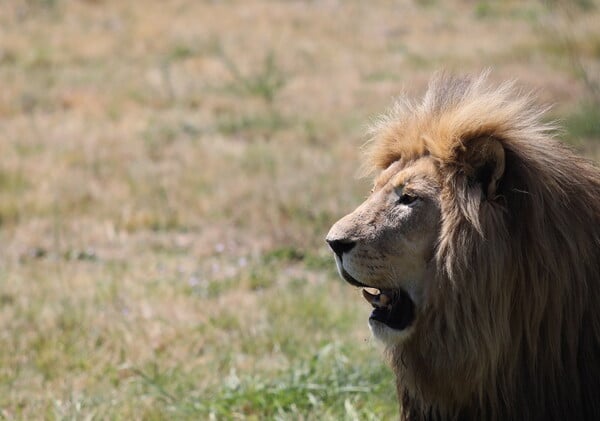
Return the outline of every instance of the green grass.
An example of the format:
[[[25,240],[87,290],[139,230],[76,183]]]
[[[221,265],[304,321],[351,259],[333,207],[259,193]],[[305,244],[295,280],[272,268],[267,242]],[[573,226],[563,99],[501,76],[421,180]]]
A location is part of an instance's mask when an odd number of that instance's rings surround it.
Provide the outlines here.
[[[590,103],[582,103],[576,111],[566,117],[563,124],[570,138],[579,140],[582,139],[593,139],[600,142],[600,107],[598,104]]]
[[[237,115],[227,114],[218,117],[216,121],[216,130],[219,132],[229,136],[234,135],[271,136],[282,129],[286,128],[289,124],[284,117],[276,112],[266,112],[268,113],[253,115]]]
[[[17,419],[33,411],[54,419],[70,418],[92,413],[100,417],[125,417],[131,413],[146,419],[204,419],[211,416],[220,419],[254,418],[259,419],[380,419],[397,413],[392,374],[378,359],[364,357],[376,351],[372,345],[348,340],[357,320],[354,304],[338,294],[347,295],[348,289],[338,279],[327,279],[336,285],[333,298],[314,291],[310,278],[279,279],[283,267],[313,276],[319,273],[298,265],[306,254],[284,249],[270,252],[237,277],[211,282],[205,293],[201,292],[202,279],[181,288],[181,293],[173,292],[179,279],[168,271],[163,277],[147,283],[142,292],[135,292],[117,280],[133,270],[129,267],[114,268],[96,259],[68,259],[62,270],[73,271],[73,264],[83,270],[100,271],[106,279],[76,300],[66,297],[56,301],[46,299],[53,285],[44,284],[39,294],[24,301],[10,292],[4,292],[0,302],[3,310],[15,312],[14,322],[4,327],[27,332],[6,342],[0,353],[3,369],[0,376],[5,389],[0,400],[0,407]],[[188,294],[201,302],[209,302],[240,290],[262,294],[265,324],[257,330],[245,320],[245,307],[215,306],[206,322],[176,322],[157,314],[153,323],[170,333],[165,339],[153,338],[152,331],[140,324],[135,295],[153,303],[175,294]],[[59,385],[47,398],[32,402],[18,391],[18,385],[29,376],[36,378],[36,384],[55,383]],[[33,281],[54,265],[49,257],[42,255],[30,266],[34,271]],[[133,351],[126,338],[134,334],[147,350]],[[92,308],[99,309],[110,318],[99,324]],[[73,393],[76,379],[86,379],[89,385]],[[15,289],[26,280],[4,277]],[[272,279],[257,288],[254,277]],[[184,359],[176,350],[182,347],[188,350]],[[142,360],[131,356],[151,352]],[[270,360],[279,361],[275,364],[262,365]],[[218,350],[207,362],[202,360]],[[332,307],[332,299],[341,301]],[[19,354],[14,351],[26,345]],[[38,305],[30,306],[32,298]],[[120,390],[117,396],[110,390]],[[37,324],[44,317],[44,325]]]
[[[335,344],[329,344],[293,364],[295,368],[279,374],[275,378],[265,379],[254,377],[241,379],[232,371],[225,380],[225,386],[209,397],[208,401],[198,407],[200,415],[215,415],[219,418],[252,417],[259,419],[265,417],[277,419],[379,419],[395,416],[396,408],[389,403],[394,400],[392,375],[376,363],[355,363],[347,351]]]
[[[357,364],[352,361],[348,352],[336,344],[328,344],[294,363],[293,369],[275,373],[268,377],[254,375],[240,376],[234,369],[223,376],[221,385],[201,395],[194,387],[193,374],[183,366],[164,369],[152,364],[142,368],[122,367],[113,373],[113,382],[118,386],[124,379],[147,400],[134,405],[144,419],[263,419],[294,420],[300,419],[351,420],[376,420],[395,416],[398,409],[389,403],[395,400],[393,393],[393,380],[389,372],[376,364]],[[110,417],[121,413],[122,407],[116,412],[110,411],[110,396],[91,395],[60,402],[60,410],[55,406],[54,411],[60,413],[60,418],[76,417],[94,407],[100,415]],[[127,404],[122,397],[116,401],[121,405]]]

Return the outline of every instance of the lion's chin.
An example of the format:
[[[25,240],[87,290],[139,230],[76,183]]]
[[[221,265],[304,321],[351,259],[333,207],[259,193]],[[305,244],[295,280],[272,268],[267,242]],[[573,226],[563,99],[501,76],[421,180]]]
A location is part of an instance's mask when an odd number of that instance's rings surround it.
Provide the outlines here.
[[[392,345],[408,337],[413,331],[412,327],[416,316],[416,308],[415,303],[409,293],[402,288],[388,289],[379,289],[371,286],[356,279],[345,270],[341,260],[336,255],[336,261],[340,274],[344,280],[352,285],[363,288],[362,292],[365,300],[371,304],[373,310],[369,318],[369,325],[374,337],[386,344]]]
[[[366,288],[362,291],[364,298],[372,305],[373,310],[369,318],[369,327],[374,337],[385,345],[392,346],[405,339],[412,333],[415,316],[415,305],[412,299],[408,293],[402,289],[392,290],[379,290],[370,288]]]
[[[400,343],[407,339],[413,333],[414,329],[412,325],[402,330],[394,329],[379,321],[369,317],[369,327],[374,338],[379,341],[384,345],[388,347],[391,347]]]

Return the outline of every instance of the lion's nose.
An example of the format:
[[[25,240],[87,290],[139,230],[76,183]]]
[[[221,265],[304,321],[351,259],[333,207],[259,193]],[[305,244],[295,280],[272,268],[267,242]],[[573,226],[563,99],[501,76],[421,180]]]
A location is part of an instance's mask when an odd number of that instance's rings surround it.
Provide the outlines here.
[[[332,250],[340,257],[341,257],[343,253],[348,252],[357,244],[353,241],[344,239],[333,240],[327,239],[327,242]]]

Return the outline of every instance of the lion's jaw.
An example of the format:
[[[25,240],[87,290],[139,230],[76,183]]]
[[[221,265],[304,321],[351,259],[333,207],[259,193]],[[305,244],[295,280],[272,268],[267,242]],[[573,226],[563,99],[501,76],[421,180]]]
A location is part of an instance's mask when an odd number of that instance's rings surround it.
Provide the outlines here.
[[[327,239],[335,253],[336,264],[340,275],[348,282],[356,286],[372,288],[362,293],[374,309],[369,319],[369,326],[374,336],[389,348],[396,346],[411,335],[421,306],[426,298],[425,293],[441,216],[439,201],[439,186],[437,166],[431,158],[426,157],[407,163],[398,161],[389,166],[377,179],[372,193],[369,198],[354,211],[337,222],[330,230]]]

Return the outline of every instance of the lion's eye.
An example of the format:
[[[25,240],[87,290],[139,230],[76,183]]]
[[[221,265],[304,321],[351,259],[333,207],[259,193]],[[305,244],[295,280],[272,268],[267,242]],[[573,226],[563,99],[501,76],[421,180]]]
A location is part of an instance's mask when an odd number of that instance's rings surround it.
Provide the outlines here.
[[[412,195],[404,193],[400,196],[399,201],[400,204],[408,205],[414,202],[417,198],[417,196]]]

